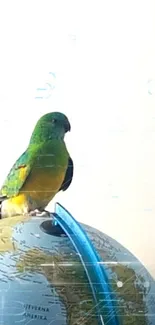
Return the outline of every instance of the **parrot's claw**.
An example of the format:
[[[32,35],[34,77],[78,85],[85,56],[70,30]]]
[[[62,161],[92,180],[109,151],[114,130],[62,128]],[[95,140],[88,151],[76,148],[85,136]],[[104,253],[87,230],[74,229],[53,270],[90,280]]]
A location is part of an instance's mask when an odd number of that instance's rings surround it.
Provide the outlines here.
[[[43,210],[42,214],[43,212],[43,216],[44,216],[48,217],[53,218],[53,217],[52,213],[46,210]]]
[[[29,214],[30,216],[39,217],[51,217],[51,213],[50,212],[45,210],[41,211],[37,209],[36,209],[32,211],[31,210]]]
[[[40,213],[42,213],[37,209],[34,210],[29,212],[29,215],[32,216],[36,216]]]

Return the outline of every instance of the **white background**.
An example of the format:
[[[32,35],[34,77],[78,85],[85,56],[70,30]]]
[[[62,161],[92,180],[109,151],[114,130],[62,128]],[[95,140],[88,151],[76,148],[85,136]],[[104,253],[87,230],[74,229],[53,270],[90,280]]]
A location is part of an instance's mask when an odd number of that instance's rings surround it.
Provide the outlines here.
[[[75,164],[75,175],[72,185],[66,193],[59,194],[49,206],[53,211],[53,205],[57,200],[66,207],[78,220],[93,226],[113,237],[131,251],[147,266],[155,277],[155,123],[155,0],[130,0],[58,1],[6,1],[0,3],[0,105],[1,109],[0,122],[1,155],[0,164],[0,183],[2,183],[13,163],[26,148],[34,125],[39,117],[43,114],[50,111],[60,111],[65,113],[70,120],[72,127],[72,132],[66,136],[67,145]],[[42,87],[46,90],[36,90]]]

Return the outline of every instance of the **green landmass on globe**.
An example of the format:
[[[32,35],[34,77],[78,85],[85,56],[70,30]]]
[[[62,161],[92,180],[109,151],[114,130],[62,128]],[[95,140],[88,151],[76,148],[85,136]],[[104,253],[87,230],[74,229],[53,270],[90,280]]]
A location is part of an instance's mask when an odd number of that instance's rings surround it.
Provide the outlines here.
[[[147,290],[144,285],[145,280],[142,275],[136,273],[136,271],[126,263],[122,263],[117,260],[115,252],[121,252],[119,248],[114,247],[108,238],[101,232],[99,230],[95,231],[95,229],[83,224],[83,228],[84,227],[89,237],[92,241],[102,260],[106,262],[104,265],[105,270],[110,271],[110,275],[111,277],[110,282],[112,291],[117,298],[117,312],[119,316],[120,322],[121,325],[148,325],[147,314],[147,308],[144,300]],[[119,281],[122,285],[120,288],[118,285]],[[141,314],[138,312],[141,311]]]
[[[88,325],[98,325],[97,318],[98,317],[94,317],[94,302],[87,278],[83,267],[77,256],[75,257],[72,255],[70,259],[64,255],[53,255],[47,254],[39,249],[33,249],[28,251],[27,251],[25,255],[21,257],[19,261],[16,266],[18,271],[23,273],[27,271],[32,272],[42,273],[47,279],[51,285],[51,287],[55,286],[54,287],[66,308],[67,316],[67,321],[69,325],[83,324]],[[64,266],[66,262],[67,267]]]
[[[7,218],[1,219],[0,226],[0,252],[4,252],[4,253],[8,251],[10,252],[12,251],[16,251],[17,249],[18,244],[13,241],[12,239],[12,235],[14,228],[12,228],[22,222],[23,223],[29,220],[31,218],[28,216],[20,216],[22,215],[11,218]]]
[[[86,276],[85,272],[81,263],[77,261],[77,255],[75,259],[72,255],[70,259],[64,257],[64,255],[53,255],[47,254],[39,249],[32,249],[25,253],[17,264],[17,270],[20,272],[30,271],[44,274],[51,285],[54,286],[66,308],[67,314],[67,320],[69,325],[74,325],[83,323],[86,325],[98,325],[97,319],[95,316],[94,307],[94,302]],[[117,298],[118,302],[117,310],[120,320],[120,324],[127,325],[147,325],[147,321],[145,316],[146,310],[145,302],[143,298],[145,294],[145,289],[139,282],[143,283],[143,277],[137,278],[137,275],[133,269],[119,263],[115,265],[110,265],[111,271],[112,271],[111,286]],[[128,282],[127,286],[119,288],[117,284],[119,278],[124,283]],[[138,310],[142,310],[142,315],[137,316]],[[65,267],[65,263],[67,263],[68,267]]]

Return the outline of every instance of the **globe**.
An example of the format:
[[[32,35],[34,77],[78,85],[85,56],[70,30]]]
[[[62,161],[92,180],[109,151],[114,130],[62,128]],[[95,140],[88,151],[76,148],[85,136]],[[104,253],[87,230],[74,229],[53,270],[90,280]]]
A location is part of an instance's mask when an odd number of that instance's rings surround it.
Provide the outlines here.
[[[75,248],[69,236],[58,226],[53,226],[51,218],[45,217],[40,217],[19,216],[12,218],[8,218],[0,220],[0,325],[7,325],[27,324],[38,325],[76,325],[80,324],[91,325],[98,325],[99,323],[96,306],[94,300],[92,287],[85,268],[79,253]],[[135,256],[117,242],[103,233],[87,225],[81,224],[81,226],[91,242],[95,250],[100,257],[102,266],[107,275],[108,281],[115,298],[117,305],[115,311],[118,317],[118,324],[127,325],[155,325],[155,283],[151,276],[143,265],[139,262]],[[102,310],[102,324],[108,325],[112,324],[113,315],[106,315],[106,322],[104,319],[104,310]]]

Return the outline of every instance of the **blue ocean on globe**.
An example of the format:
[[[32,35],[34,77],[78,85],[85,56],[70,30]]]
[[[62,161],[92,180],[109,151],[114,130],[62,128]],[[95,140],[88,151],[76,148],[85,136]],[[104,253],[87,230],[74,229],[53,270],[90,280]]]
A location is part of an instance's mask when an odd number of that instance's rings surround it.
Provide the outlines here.
[[[26,325],[75,325],[79,324],[92,325],[96,325],[105,324],[105,320],[109,322],[108,325],[114,324],[113,315],[109,315],[104,307],[103,300],[100,310],[100,319],[96,307],[93,293],[84,264],[82,262],[80,254],[75,248],[69,237],[63,233],[57,234],[52,233],[48,230],[52,225],[52,219],[46,217],[34,218],[20,216],[10,219],[8,218],[1,220],[0,227],[0,325],[15,325],[19,324]],[[81,224],[81,226],[87,235],[94,248],[101,258],[101,268],[106,272],[108,281],[114,294],[116,305],[114,311],[118,317],[118,325],[155,325],[155,284],[153,279],[146,269],[136,258],[136,257],[114,240],[101,232],[89,226]],[[46,230],[42,225],[47,224]]]

